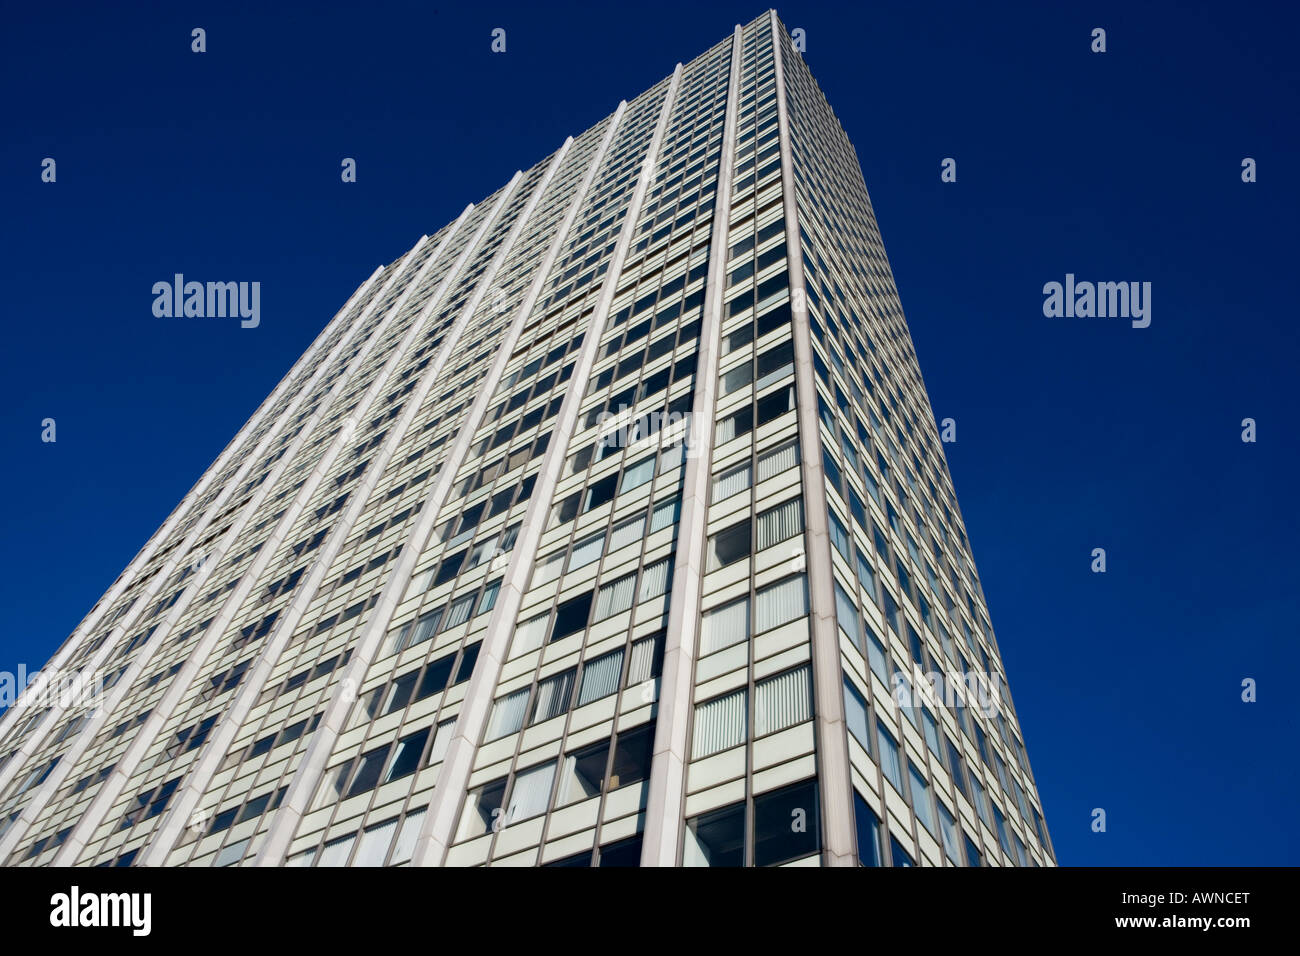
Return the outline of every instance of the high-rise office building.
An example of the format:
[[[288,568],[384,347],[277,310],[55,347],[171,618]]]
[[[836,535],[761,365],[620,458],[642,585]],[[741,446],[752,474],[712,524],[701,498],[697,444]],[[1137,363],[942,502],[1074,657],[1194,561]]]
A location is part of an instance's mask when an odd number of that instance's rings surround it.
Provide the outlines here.
[[[356,292],[54,656],[45,674],[95,676],[95,696],[30,694],[0,722],[0,859],[10,865],[1052,865],[1052,850],[944,457],[854,149],[775,14],[767,13],[695,59],[372,275]]]

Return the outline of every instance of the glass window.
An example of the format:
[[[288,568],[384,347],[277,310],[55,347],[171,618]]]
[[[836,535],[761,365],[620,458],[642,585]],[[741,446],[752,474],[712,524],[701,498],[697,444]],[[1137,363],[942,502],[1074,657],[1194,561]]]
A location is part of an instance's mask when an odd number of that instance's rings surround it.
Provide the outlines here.
[[[846,675],[843,683],[846,723],[849,731],[868,753],[870,752],[868,714],[865,700],[852,684]]]
[[[811,719],[811,692],[809,668],[805,665],[759,682],[755,686],[754,732],[756,736],[774,733]]]
[[[359,867],[369,867],[382,866],[386,857],[397,827],[397,817],[367,828],[363,833],[357,849],[357,853],[352,865]]]
[[[741,803],[689,819],[686,823],[684,865],[692,867],[743,867],[745,860],[745,804]]]
[[[747,518],[741,522],[717,533],[709,539],[707,570],[712,571],[748,557],[751,551],[751,521]]]
[[[557,610],[556,617],[551,636],[551,641],[559,640],[569,635],[581,632],[586,629],[591,607],[593,595],[590,591],[560,604]]]
[[[571,571],[585,566],[599,559],[602,554],[605,536],[603,532],[575,543],[566,570]]]
[[[851,552],[850,539],[847,531],[833,511],[828,511],[829,525],[831,541],[835,548],[846,561],[851,560]]]
[[[615,693],[618,689],[624,651],[620,649],[587,662],[583,669],[583,675],[578,700],[578,707]]]
[[[862,645],[861,629],[857,606],[853,599],[844,590],[837,580],[834,585],[834,591],[836,603],[836,618],[840,628],[856,647],[861,649]]]
[[[755,866],[773,866],[810,855],[820,850],[820,831],[816,782],[812,780],[779,790],[754,797]]]
[[[713,486],[713,502],[721,501],[746,490],[750,487],[751,471],[751,464],[747,462],[742,465],[732,469],[715,478]]]
[[[711,755],[743,743],[746,738],[747,722],[747,692],[742,689],[696,706],[692,754],[695,759]]]
[[[619,477],[618,471],[592,482],[584,494],[583,512],[589,511],[612,500],[615,494]]]
[[[926,829],[933,835],[937,835],[937,827],[929,790],[928,782],[922,772],[913,764],[909,762],[909,780],[913,807],[918,819]]]
[[[610,536],[609,551],[614,552],[622,548],[639,541],[642,537],[645,524],[645,516],[638,516],[632,520],[625,522],[614,528]]]
[[[430,732],[429,727],[398,740],[384,783],[386,783],[414,773],[419,767],[420,758],[422,754]]]
[[[470,791],[465,806],[458,835],[458,840],[466,840],[499,829],[503,825],[499,821],[502,813],[506,786],[506,780],[502,778],[485,784]]]
[[[571,668],[539,683],[534,700],[531,724],[539,723],[561,715],[567,712],[571,698],[577,668]]]
[[[598,867],[639,867],[642,850],[642,838],[638,836],[604,847],[600,847]]]
[[[221,850],[214,861],[213,866],[222,867],[232,865],[242,859],[251,839],[249,837],[235,843],[228,845]],[[351,838],[348,838],[350,844]]]
[[[495,740],[517,731],[522,727],[528,704],[530,688],[526,687],[510,693],[496,700],[493,705],[488,724],[485,739],[487,741]]]
[[[879,820],[863,798],[855,791],[853,795],[858,859],[859,865],[867,867],[878,867],[883,865],[881,850],[881,833]]]
[[[609,789],[611,790],[648,780],[653,752],[654,724],[647,724],[618,734],[609,779]]]
[[[409,862],[412,858],[417,838],[425,816],[425,810],[420,810],[408,814],[402,824],[397,836],[392,855],[391,866]]]
[[[390,684],[387,691],[381,712],[386,715],[404,709],[409,701],[419,675],[419,671],[412,671],[399,677]]]
[[[803,529],[801,499],[794,498],[758,515],[757,522],[757,549],[762,550],[800,534]]]
[[[891,858],[893,867],[909,867],[916,866],[911,856],[895,838],[891,836],[890,841]]]
[[[631,687],[659,676],[661,664],[662,639],[664,632],[634,642],[631,649],[628,672],[627,686]]]
[[[507,824],[512,824],[536,816],[545,812],[549,804],[556,765],[554,761],[519,772],[516,776],[507,815]]]
[[[903,782],[898,745],[884,725],[877,721],[877,735],[878,753],[882,770],[885,776],[900,794],[905,793]]]
[[[352,782],[346,796],[351,797],[374,788],[378,783],[389,748],[388,744],[361,755]]]
[[[759,634],[808,615],[806,582],[803,575],[796,575],[777,582],[759,591],[755,598],[754,633]]]
[[[451,653],[430,663],[426,669],[416,699],[423,699],[445,689],[454,665],[455,655]]]
[[[610,747],[610,741],[606,740],[568,754],[565,758],[556,800],[557,807],[598,795],[601,791],[605,777]]]
[[[643,602],[661,596],[667,592],[672,575],[672,558],[666,558],[643,568],[638,601]]]
[[[757,468],[757,481],[762,482],[798,465],[799,459],[797,442],[792,441],[762,454],[758,457]]]
[[[637,573],[630,574],[600,586],[595,603],[594,620],[599,621],[632,608],[636,594]]]
[[[946,856],[956,865],[962,865],[961,851],[958,836],[958,828],[954,818],[941,801],[937,801],[937,806],[940,830],[943,845]]]
[[[680,517],[680,500],[676,497],[657,503],[654,507],[651,517],[650,534],[676,524]]]
[[[628,492],[649,482],[654,476],[656,458],[652,456],[625,468],[620,493]]]
[[[701,649],[701,656],[707,655],[745,640],[749,637],[749,600],[747,597],[707,612],[703,615]]]

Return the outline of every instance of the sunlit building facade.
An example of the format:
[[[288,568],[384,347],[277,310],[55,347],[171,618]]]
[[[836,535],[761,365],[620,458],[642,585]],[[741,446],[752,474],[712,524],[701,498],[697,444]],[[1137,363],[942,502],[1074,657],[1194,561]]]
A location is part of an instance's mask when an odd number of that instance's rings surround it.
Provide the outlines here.
[[[93,700],[27,700],[0,720],[0,857],[7,865],[298,866],[1053,865],[1049,837],[931,410],[855,153],[782,23],[768,12],[664,79],[366,280],[50,661],[47,673],[94,675],[100,688]]]

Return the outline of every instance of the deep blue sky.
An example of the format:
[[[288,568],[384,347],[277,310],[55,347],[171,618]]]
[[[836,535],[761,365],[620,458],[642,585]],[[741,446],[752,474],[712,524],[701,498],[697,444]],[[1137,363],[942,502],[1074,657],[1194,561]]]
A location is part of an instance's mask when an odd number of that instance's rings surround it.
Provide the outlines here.
[[[957,420],[958,441],[946,448],[1053,837],[1062,864],[1296,864],[1300,859],[1296,806],[1297,548],[1297,173],[1295,14],[1257,5],[887,3],[781,5],[783,20],[808,32],[807,60],[859,153],[937,417]],[[500,185],[764,9],[760,4],[656,2],[647,15],[621,4],[306,3],[289,10],[262,4],[11,4],[0,37],[0,262],[5,342],[0,393],[3,430],[0,670],[41,666],[362,279]],[[262,327],[244,331],[235,320],[155,319],[150,286],[178,271],[197,279],[261,281]],[[1088,279],[1152,281],[1152,324],[1042,317],[1042,285],[1069,272]],[[1089,53],[1089,32],[1107,28],[1108,53]],[[358,183],[340,183],[342,157],[358,159]],[[192,27],[208,30],[208,53],[190,53]],[[940,183],[939,162],[957,158],[958,183]],[[1107,574],[1089,572],[1092,548],[1108,550]],[[491,54],[489,32],[507,28],[507,54]],[[40,161],[56,158],[58,183],[40,183]],[[1258,703],[1240,702],[1242,678],[1258,680]],[[1258,160],[1258,183],[1240,182],[1244,156]],[[57,444],[40,442],[42,418],[57,419]],[[1258,443],[1240,441],[1242,418],[1258,420]],[[1092,808],[1107,810],[1108,832],[1090,832]]]

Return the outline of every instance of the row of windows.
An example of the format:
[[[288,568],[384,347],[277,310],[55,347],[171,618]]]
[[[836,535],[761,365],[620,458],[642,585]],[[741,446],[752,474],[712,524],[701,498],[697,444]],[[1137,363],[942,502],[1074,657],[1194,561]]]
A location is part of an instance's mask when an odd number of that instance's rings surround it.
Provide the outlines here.
[[[499,739],[522,729],[567,713],[571,706],[581,707],[616,693],[620,687],[634,687],[658,676],[663,648],[663,632],[633,642],[627,656],[627,668],[624,676],[624,649],[620,648],[582,664],[580,679],[578,667],[572,667],[544,679],[534,686],[528,685],[498,698],[493,704],[484,738],[485,742]],[[575,699],[573,692],[576,686],[578,691]]]

